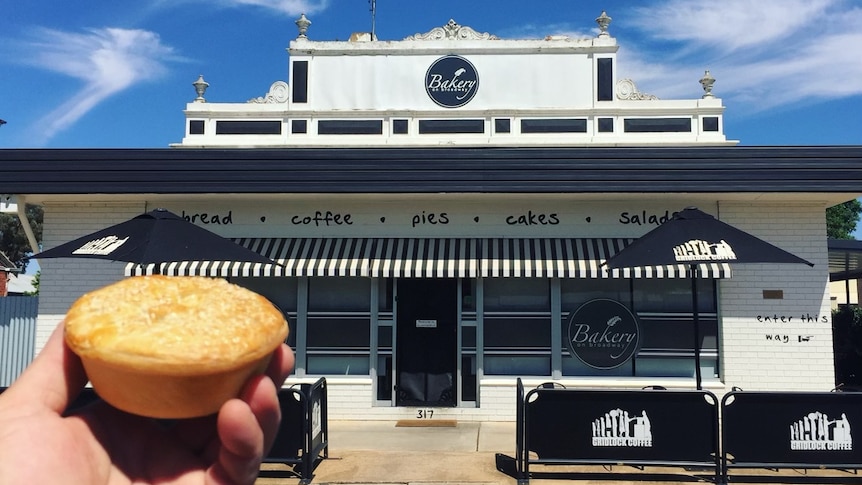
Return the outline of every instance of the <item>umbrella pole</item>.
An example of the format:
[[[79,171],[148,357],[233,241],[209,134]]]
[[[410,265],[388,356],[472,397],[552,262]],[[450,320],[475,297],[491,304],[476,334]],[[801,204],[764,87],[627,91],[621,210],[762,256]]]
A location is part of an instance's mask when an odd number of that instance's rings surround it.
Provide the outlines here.
[[[696,379],[696,386],[697,390],[702,390],[702,379],[701,368],[699,316],[697,284],[698,268],[696,264],[690,264],[691,274],[691,284],[692,296],[693,314],[694,336],[695,375]]]

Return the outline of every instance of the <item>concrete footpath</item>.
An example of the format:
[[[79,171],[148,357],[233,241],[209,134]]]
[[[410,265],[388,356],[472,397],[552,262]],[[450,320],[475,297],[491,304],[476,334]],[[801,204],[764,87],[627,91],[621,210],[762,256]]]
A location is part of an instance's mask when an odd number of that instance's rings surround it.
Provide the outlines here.
[[[516,480],[496,469],[495,456],[498,452],[514,457],[515,445],[515,422],[460,422],[445,426],[397,426],[395,421],[329,421],[329,456],[315,470],[311,485],[338,484],[379,484],[516,485]],[[713,470],[690,470],[680,467],[639,467],[617,466],[530,467],[534,474],[531,482],[537,485],[646,484],[714,483]],[[783,483],[862,484],[862,477],[854,472],[839,470],[745,470],[731,473],[731,483]],[[257,485],[296,485],[300,481],[287,465],[264,463]]]

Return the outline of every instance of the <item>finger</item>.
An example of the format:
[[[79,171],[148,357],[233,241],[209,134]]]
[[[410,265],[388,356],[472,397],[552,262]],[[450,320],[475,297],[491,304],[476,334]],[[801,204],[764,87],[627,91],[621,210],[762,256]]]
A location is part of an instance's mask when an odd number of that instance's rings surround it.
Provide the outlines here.
[[[68,347],[64,340],[63,325],[62,321],[54,330],[40,353],[3,395],[4,399],[29,406],[13,406],[22,412],[32,412],[35,404],[61,414],[81,391],[88,380],[80,360]]]
[[[258,474],[263,456],[264,444],[264,435],[250,406],[244,401],[237,399],[232,399],[223,405],[219,412],[217,422],[218,433],[221,443],[217,461],[208,469],[207,478],[208,483],[215,484],[253,484]]]
[[[271,379],[266,376],[257,376],[248,382],[241,395],[241,399],[247,403],[256,418],[264,436],[264,454],[269,451],[274,441],[281,422],[281,411],[276,388]]]
[[[286,379],[293,370],[295,361],[294,353],[286,344],[282,344],[273,354],[266,372],[274,384],[276,388],[280,388]]]

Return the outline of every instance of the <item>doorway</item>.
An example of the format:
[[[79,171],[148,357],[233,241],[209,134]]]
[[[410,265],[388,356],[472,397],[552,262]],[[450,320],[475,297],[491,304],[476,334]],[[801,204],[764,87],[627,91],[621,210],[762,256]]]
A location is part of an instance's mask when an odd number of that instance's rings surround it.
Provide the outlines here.
[[[399,279],[397,283],[396,356],[396,406],[455,406],[457,401],[457,279]]]

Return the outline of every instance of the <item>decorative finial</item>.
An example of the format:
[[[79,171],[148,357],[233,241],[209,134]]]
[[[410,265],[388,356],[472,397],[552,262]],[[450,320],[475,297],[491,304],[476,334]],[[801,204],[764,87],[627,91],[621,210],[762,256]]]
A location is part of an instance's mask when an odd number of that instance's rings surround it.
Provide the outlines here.
[[[712,89],[715,82],[715,78],[711,75],[709,70],[707,69],[703,77],[699,81],[702,86],[705,93],[702,98],[712,98],[716,97],[712,94]]]
[[[204,95],[209,85],[204,79],[202,74],[193,84],[197,95],[197,97],[193,102],[200,103],[205,103],[206,101]]]
[[[306,18],[305,14],[303,12],[300,18],[295,21],[299,31],[299,38],[307,38],[307,34],[308,28],[312,22]]]
[[[609,35],[607,31],[609,25],[613,18],[607,15],[606,11],[602,11],[600,16],[595,19],[595,20],[599,27],[600,31],[599,37],[606,37]]]

